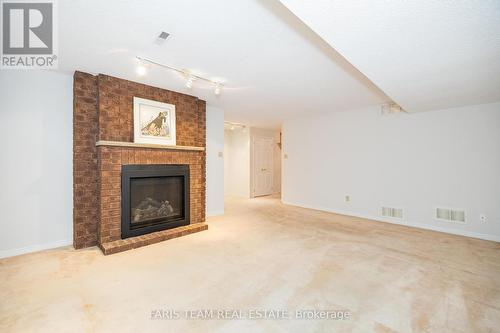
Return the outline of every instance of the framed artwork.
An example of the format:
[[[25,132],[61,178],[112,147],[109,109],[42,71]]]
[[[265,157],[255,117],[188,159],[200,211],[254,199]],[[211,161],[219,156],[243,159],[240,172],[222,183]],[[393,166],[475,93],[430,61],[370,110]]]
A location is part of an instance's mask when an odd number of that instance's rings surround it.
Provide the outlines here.
[[[165,145],[176,145],[176,126],[175,105],[134,97],[134,143],[141,143]]]

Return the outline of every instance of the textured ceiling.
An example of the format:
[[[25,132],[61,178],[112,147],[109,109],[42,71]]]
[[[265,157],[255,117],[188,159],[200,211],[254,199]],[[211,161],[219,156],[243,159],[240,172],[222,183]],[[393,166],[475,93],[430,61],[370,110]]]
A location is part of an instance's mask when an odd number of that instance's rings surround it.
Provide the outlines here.
[[[404,1],[400,0],[389,1],[375,0],[321,0],[309,1],[297,0],[280,0],[290,10],[389,96],[409,112],[424,111],[474,104],[486,103],[500,101],[500,0],[457,1],[417,0]]]
[[[70,72],[80,70],[95,73],[103,73],[194,95],[206,100],[208,104],[224,109],[227,120],[241,122],[264,127],[278,127],[284,119],[306,114],[349,109],[377,104],[387,100],[386,96],[289,11],[279,1],[257,0],[218,0],[206,1],[184,0],[173,1],[151,0],[74,0],[59,2],[59,70]],[[160,68],[151,68],[146,76],[137,76],[136,71],[136,55],[154,59],[159,62],[190,70],[208,77],[217,77],[227,80],[226,85],[219,97],[214,96],[212,89],[196,81],[192,90],[185,87],[185,79],[173,72]],[[172,34],[163,45],[154,44],[155,38],[162,30]]]

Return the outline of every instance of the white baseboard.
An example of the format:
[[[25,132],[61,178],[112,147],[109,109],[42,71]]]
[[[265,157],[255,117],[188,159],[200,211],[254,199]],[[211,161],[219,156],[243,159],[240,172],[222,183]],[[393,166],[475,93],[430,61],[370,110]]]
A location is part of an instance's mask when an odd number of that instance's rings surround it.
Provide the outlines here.
[[[55,248],[65,246],[72,245],[73,243],[72,239],[68,240],[61,240],[43,244],[30,245],[25,247],[5,250],[0,250],[0,259],[3,258],[11,257],[23,254],[35,252]]]
[[[220,211],[207,211],[206,214],[207,217],[217,216],[224,215],[224,210]]]
[[[491,241],[500,242],[500,236],[486,234],[446,227],[441,227],[423,223],[417,223],[405,220],[406,221],[401,221],[389,218],[385,218],[380,216],[376,216],[338,209],[325,208],[320,206],[310,205],[292,202],[288,202],[282,199],[283,204],[295,206],[310,209],[323,211],[343,215],[356,217],[380,222],[401,225],[423,229],[435,231],[468,237]]]

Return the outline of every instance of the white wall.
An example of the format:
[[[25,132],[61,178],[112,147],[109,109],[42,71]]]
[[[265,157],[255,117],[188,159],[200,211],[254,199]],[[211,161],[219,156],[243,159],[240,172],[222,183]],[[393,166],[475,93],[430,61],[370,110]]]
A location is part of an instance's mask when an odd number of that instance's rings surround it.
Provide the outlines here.
[[[250,137],[248,129],[242,129],[238,127],[233,130],[227,129],[224,131],[225,135],[224,140],[224,187],[225,195],[248,198],[250,195]]]
[[[48,71],[31,71],[5,70],[0,72],[0,139],[1,145],[0,182],[1,186],[0,197],[0,258],[37,250],[71,244],[72,238],[72,76]]]
[[[257,127],[250,127],[250,168],[251,166],[250,175],[250,181],[251,195],[254,196],[253,187],[254,178],[253,163],[253,141],[255,137],[264,137],[273,139],[273,193],[279,193],[281,190],[281,150],[278,145],[280,132],[279,130],[256,128]]]
[[[222,154],[224,150],[224,114],[223,110],[207,105],[206,114],[206,212],[207,216],[211,216],[224,214],[224,160]]]
[[[381,205],[405,208],[404,224],[500,241],[500,103],[490,104],[412,114],[381,115],[378,107],[329,114],[286,121],[283,126],[283,153],[289,157],[283,160],[282,198],[285,203],[386,221],[397,222],[380,217]],[[460,224],[434,220],[434,211],[437,206],[466,209],[467,224]],[[487,222],[480,222],[479,214],[486,214]],[[345,201],[346,194],[352,197],[350,202]]]

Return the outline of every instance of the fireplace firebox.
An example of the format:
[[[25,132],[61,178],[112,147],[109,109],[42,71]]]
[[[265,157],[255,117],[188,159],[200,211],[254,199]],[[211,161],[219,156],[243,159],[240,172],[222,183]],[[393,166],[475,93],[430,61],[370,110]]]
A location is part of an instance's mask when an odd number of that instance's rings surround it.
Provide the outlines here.
[[[189,214],[190,210],[189,193],[189,165],[123,165],[121,179],[121,195],[122,199],[121,220],[121,239],[147,234],[153,232],[190,224]]]

